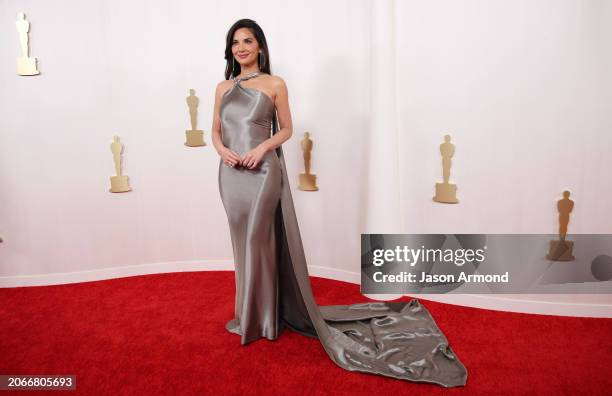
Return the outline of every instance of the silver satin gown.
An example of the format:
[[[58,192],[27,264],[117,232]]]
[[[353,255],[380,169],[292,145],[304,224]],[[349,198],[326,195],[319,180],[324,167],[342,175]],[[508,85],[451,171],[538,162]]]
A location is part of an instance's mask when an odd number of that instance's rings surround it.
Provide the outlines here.
[[[375,374],[411,381],[435,383],[445,387],[464,386],[467,379],[467,370],[450,347],[446,337],[437,326],[427,309],[416,299],[407,302],[367,302],[350,305],[318,306],[313,296],[302,243],[295,212],[282,147],[266,153],[259,166],[251,170],[240,167],[230,167],[220,160],[218,178],[220,195],[228,218],[235,263],[235,281],[236,289],[234,318],[224,326],[230,332],[240,335],[241,344],[245,345],[260,338],[276,339],[285,328],[319,339],[326,352],[335,363],[346,370]],[[233,79],[234,85],[223,96],[220,112],[223,144],[242,156],[270,136],[270,127],[275,134],[278,126],[272,123],[275,107],[271,99],[262,91],[242,86],[239,82],[262,74],[253,73],[241,79]]]

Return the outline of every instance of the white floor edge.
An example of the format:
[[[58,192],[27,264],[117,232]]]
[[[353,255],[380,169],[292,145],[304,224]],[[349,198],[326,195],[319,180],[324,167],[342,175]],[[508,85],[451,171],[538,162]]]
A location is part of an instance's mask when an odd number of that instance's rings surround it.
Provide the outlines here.
[[[234,266],[232,260],[199,260],[195,261],[183,261],[145,264],[61,273],[15,276],[0,276],[0,288],[57,285],[104,280],[142,275],[178,272],[205,271],[234,271]],[[440,294],[418,294],[409,296],[417,299],[428,300],[463,306],[501,311],[564,316],[612,318],[612,304],[592,304],[565,302],[552,302],[509,298],[502,295]],[[360,284],[360,273],[317,266],[309,266],[309,274],[313,276],[356,284]],[[367,297],[379,300],[397,299],[400,295],[366,295]]]

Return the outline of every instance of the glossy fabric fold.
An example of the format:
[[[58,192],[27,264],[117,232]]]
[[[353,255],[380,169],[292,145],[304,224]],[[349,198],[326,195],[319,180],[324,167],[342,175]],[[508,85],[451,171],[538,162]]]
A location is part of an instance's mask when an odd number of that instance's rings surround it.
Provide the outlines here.
[[[426,309],[415,298],[408,303],[373,302],[331,306],[318,306],[313,295],[282,148],[267,152],[260,166],[252,170],[230,167],[219,161],[219,191],[229,221],[235,264],[236,296],[234,318],[226,324],[227,331],[240,335],[243,346],[260,338],[276,339],[285,327],[307,336],[318,338],[329,357],[339,366],[347,370],[375,374],[412,381],[435,383],[447,387],[466,385],[467,371],[450,347],[448,341]],[[273,124],[274,104],[264,92],[240,86],[240,81],[234,81],[234,85],[223,97],[221,108],[222,135],[224,144],[242,155],[270,136],[270,127],[275,134],[278,126]]]

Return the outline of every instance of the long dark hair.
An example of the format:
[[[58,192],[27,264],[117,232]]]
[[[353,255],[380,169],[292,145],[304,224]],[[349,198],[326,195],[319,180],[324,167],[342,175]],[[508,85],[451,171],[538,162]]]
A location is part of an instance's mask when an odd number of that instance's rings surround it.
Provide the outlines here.
[[[233,77],[238,76],[241,72],[241,67],[239,63],[234,61],[234,57],[232,51],[232,44],[235,31],[241,28],[249,28],[252,32],[256,39],[263,54],[258,55],[258,62],[260,71],[271,75],[270,58],[266,39],[262,29],[254,20],[248,19],[240,19],[232,25],[227,34],[226,39],[225,57],[226,61],[225,79],[227,80]]]
[[[241,72],[241,67],[239,63],[234,61],[234,57],[232,51],[232,44],[235,31],[241,28],[249,28],[253,34],[259,45],[262,54],[258,56],[258,63],[260,71],[271,75],[271,65],[268,47],[266,39],[262,29],[254,20],[248,19],[240,19],[233,24],[229,30],[226,37],[225,59],[226,59],[225,79],[228,80],[232,77],[238,76]],[[274,112],[272,123],[273,134],[275,134],[278,128],[276,110]]]

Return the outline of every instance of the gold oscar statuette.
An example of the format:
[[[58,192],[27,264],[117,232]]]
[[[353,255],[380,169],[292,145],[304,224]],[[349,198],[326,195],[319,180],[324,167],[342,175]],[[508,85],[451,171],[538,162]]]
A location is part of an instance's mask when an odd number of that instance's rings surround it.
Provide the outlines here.
[[[111,183],[111,187],[108,191],[115,193],[126,192],[131,191],[129,184],[128,176],[122,174],[122,166],[121,155],[123,151],[123,144],[118,140],[120,140],[118,136],[114,136],[113,141],[110,146],[113,157],[116,175],[110,178]]]
[[[189,110],[190,119],[191,123],[191,130],[186,130],[186,139],[185,146],[194,147],[205,146],[206,144],[203,139],[203,130],[197,130],[197,110],[199,103],[199,98],[195,94],[195,90],[190,88],[189,92],[189,96],[187,96],[186,100]]]
[[[457,188],[456,184],[449,183],[451,163],[451,158],[453,157],[455,150],[455,146],[451,143],[451,139],[450,135],[444,135],[444,143],[440,144],[440,152],[442,156],[443,179],[443,183],[436,183],[435,190],[435,195],[433,198],[434,201],[442,203],[457,203],[459,202],[456,196],[456,192]]]
[[[37,67],[37,58],[29,56],[29,39],[30,23],[25,18],[25,14],[21,11],[18,16],[18,20],[16,22],[16,27],[19,37],[22,54],[22,56],[17,58],[17,71],[18,75],[27,76],[38,75],[40,73]]]
[[[303,156],[305,169],[305,173],[299,174],[299,182],[298,189],[305,191],[316,191],[319,189],[316,185],[316,175],[310,173],[311,153],[313,147],[313,143],[310,137],[309,132],[305,132],[304,137],[301,142],[301,147],[303,151]]]
[[[549,251],[546,257],[548,260],[555,261],[573,261],[575,258],[572,253],[574,242],[566,240],[568,225],[571,213],[574,207],[574,201],[569,198],[571,192],[567,190],[563,192],[563,198],[557,201],[557,210],[559,214],[558,220],[559,224],[559,240],[551,240],[549,243]]]

